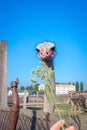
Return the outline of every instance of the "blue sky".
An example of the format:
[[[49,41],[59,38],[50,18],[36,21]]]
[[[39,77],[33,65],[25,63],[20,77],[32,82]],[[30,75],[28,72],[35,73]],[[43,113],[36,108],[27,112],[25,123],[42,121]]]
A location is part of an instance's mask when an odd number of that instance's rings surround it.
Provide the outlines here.
[[[74,82],[78,81],[79,82],[83,81],[85,86],[86,91],[87,89],[87,4],[86,0],[12,0],[1,0],[0,3],[0,39],[4,40],[8,40],[8,84],[17,77],[18,77],[20,81],[20,85],[21,85],[25,86],[30,85],[29,80],[31,76],[31,72],[32,68],[34,68],[39,65],[39,61],[40,61],[36,55],[35,46],[39,43],[45,40],[54,42],[56,45],[56,55],[54,60],[55,76],[57,82]]]

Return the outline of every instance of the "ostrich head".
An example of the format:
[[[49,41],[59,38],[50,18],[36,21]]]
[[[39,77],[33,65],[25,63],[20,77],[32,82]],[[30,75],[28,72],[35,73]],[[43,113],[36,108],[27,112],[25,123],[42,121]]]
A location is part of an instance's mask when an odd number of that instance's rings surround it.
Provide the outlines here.
[[[48,42],[46,41],[42,43],[41,43],[36,46],[36,49],[38,53],[38,57],[43,60],[52,60],[53,56],[54,58],[55,52],[55,46],[52,42]]]

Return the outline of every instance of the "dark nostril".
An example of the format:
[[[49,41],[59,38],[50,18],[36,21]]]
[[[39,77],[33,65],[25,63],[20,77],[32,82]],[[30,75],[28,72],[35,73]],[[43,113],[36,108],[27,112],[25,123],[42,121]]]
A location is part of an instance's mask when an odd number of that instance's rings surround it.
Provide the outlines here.
[[[46,52],[47,55],[50,53]]]
[[[40,54],[42,55],[42,51]]]
[[[41,52],[40,55],[44,56],[43,52]]]

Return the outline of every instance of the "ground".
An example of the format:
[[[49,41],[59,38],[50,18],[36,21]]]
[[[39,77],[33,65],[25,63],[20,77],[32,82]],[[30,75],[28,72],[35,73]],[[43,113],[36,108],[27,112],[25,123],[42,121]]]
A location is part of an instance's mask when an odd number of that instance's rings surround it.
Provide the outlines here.
[[[83,114],[77,114],[80,120],[81,125],[80,129],[83,130],[87,130],[87,113]],[[71,124],[73,124],[76,128],[76,130],[79,130],[78,127],[77,123],[71,118],[70,117],[66,117],[62,116],[62,119],[64,119],[65,117],[66,123],[67,126]],[[51,115],[51,125],[52,125],[58,120],[58,116],[56,115]]]
[[[76,127],[76,130],[79,130],[82,129],[80,130],[87,130],[87,112],[83,113],[75,112],[77,113],[67,113],[66,115],[62,112],[61,111],[62,115],[61,113],[61,119],[65,119],[66,120],[66,124],[68,127],[71,123],[72,124]],[[30,116],[34,115],[32,114],[32,110],[36,111],[36,118],[40,117],[38,118],[43,119],[47,118],[46,117],[46,115],[45,112],[44,114],[42,110],[38,108],[39,109],[35,108],[30,108],[26,110],[22,110],[24,114],[26,114]],[[52,114],[50,114],[50,124],[49,122],[50,127],[56,122],[60,119],[57,112],[56,112]],[[70,116],[71,114],[74,118],[79,117],[79,124],[80,128],[81,129],[79,129],[78,128],[78,124],[77,126],[78,123],[71,118]]]
[[[48,118],[46,113],[43,113],[43,109],[41,105],[40,107],[36,105],[36,107],[33,107],[27,106],[27,109],[24,110],[24,108],[23,110],[21,106],[20,108],[20,112],[24,115],[27,115],[29,118],[34,119],[35,116],[35,120],[39,118],[42,123],[43,124],[43,120],[45,119],[45,121],[47,116],[48,120],[47,118],[50,127],[56,122],[59,120],[60,120],[59,114],[60,112],[61,118],[61,119],[65,119],[66,120],[66,124],[68,127],[71,123],[72,124],[78,129],[75,130],[87,130],[87,105],[86,103],[85,111],[84,113],[77,111],[79,110],[73,111],[71,111],[71,105],[67,103],[68,99],[69,98],[65,97],[63,99],[63,95],[62,97],[58,97],[56,98],[57,104],[57,106],[59,110],[57,112],[57,108],[55,106],[55,110],[53,114],[48,115]],[[41,130],[43,130],[42,125],[40,129]],[[38,124],[39,125],[41,125],[39,121]],[[38,128],[34,130],[39,130]],[[23,115],[23,119],[22,119],[23,121],[24,117]],[[48,130],[50,129],[46,129],[44,130]],[[26,121],[29,122],[29,120]]]

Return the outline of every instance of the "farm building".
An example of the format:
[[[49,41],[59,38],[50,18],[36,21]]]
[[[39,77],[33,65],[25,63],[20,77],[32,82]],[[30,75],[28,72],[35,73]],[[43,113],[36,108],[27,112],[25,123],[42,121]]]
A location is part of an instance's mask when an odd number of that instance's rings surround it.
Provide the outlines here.
[[[69,84],[57,84],[55,85],[56,95],[64,94],[68,94],[70,91],[74,91],[75,93],[75,85]],[[42,85],[39,85],[39,90],[44,90],[44,84],[40,84]]]
[[[75,85],[69,84],[56,84],[56,95],[64,94],[68,94],[70,91],[74,91],[75,93]]]

